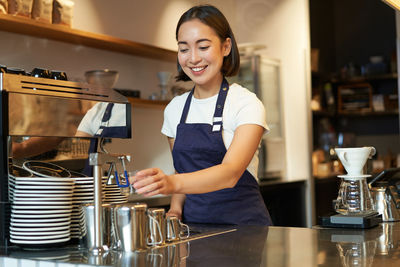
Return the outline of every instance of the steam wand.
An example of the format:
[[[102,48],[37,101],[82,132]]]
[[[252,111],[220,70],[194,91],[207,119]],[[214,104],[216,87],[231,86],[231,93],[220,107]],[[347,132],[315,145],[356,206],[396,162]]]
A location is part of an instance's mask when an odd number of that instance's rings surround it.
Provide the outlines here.
[[[89,153],[89,165],[93,166],[94,182],[94,242],[94,246],[91,248],[89,248],[90,252],[96,255],[101,254],[105,252],[103,245],[102,234],[102,226],[101,222],[102,214],[102,164],[109,163],[115,165],[115,163],[121,160],[124,162],[126,158],[129,162],[131,157],[132,156],[123,154],[113,154],[101,152],[94,153]],[[123,164],[125,174],[126,173],[125,164]],[[126,183],[129,185],[127,180]]]

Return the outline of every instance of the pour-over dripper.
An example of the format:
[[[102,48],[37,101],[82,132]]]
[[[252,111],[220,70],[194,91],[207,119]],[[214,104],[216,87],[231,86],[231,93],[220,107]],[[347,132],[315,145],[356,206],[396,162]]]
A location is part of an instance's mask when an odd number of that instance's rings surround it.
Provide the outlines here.
[[[346,170],[349,176],[358,176],[363,175],[363,169],[367,159],[375,155],[376,151],[374,147],[357,147],[355,148],[335,148],[335,151],[339,159]]]
[[[367,215],[375,212],[374,209],[374,203],[366,179],[369,175],[364,175],[363,170],[364,166],[368,158],[374,155],[376,151],[374,147],[360,147],[356,148],[335,148],[335,151],[347,172],[347,175],[339,175],[338,177],[342,179],[335,207],[336,212],[345,215],[357,214],[360,215]]]

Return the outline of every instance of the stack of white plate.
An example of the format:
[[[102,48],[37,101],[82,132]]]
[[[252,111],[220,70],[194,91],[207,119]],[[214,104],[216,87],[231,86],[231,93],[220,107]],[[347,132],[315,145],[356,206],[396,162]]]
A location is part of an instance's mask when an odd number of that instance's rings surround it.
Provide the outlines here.
[[[72,196],[74,188],[74,180],[70,178],[52,177],[15,177],[10,175],[9,183],[10,197],[12,202],[10,230],[10,241],[15,244],[26,246],[45,246],[59,244],[63,244],[70,240],[70,230],[72,206]]]
[[[119,204],[126,203],[128,200],[128,196],[122,194],[121,191],[121,190],[117,185],[113,184],[106,184],[103,188],[103,203],[115,204]]]
[[[85,230],[82,226],[84,222],[84,216],[83,212],[80,208],[80,205],[87,203],[93,203],[93,191],[94,187],[93,182],[93,177],[74,177],[72,178],[75,182],[75,187],[72,199],[72,209],[73,207],[71,218],[71,238],[75,239],[82,237],[82,230]]]

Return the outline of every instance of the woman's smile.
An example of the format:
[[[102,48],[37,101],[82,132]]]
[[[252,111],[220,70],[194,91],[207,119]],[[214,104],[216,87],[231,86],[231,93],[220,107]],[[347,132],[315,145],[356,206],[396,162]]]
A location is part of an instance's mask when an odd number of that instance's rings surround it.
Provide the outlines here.
[[[195,75],[199,75],[203,74],[205,70],[207,67],[208,66],[205,66],[201,67],[192,67],[191,69],[193,74]]]

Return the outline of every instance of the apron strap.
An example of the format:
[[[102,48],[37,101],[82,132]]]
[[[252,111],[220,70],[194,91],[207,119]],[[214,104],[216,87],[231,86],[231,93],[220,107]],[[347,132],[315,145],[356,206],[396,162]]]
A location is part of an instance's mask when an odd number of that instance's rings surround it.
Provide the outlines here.
[[[108,126],[114,104],[115,103],[109,103],[107,106],[103,116],[101,122],[100,126],[98,130],[95,134],[94,136],[97,137],[102,137],[102,133],[105,127],[106,128]]]
[[[212,131],[214,132],[218,132],[222,130],[222,126],[223,122],[222,119],[224,107],[225,102],[229,88],[229,85],[225,78],[224,78],[220,89],[216,105],[213,118],[213,122]]]
[[[229,89],[229,85],[226,79],[224,78],[220,88],[214,113],[212,124],[212,130],[213,132],[217,132],[222,130],[222,116],[225,102],[227,94]],[[186,100],[184,108],[182,114],[181,118],[180,123],[185,123],[188,113],[190,106],[190,105],[194,90],[194,87],[190,92]]]
[[[186,100],[184,108],[182,114],[181,118],[180,123],[185,123],[188,113],[192,97],[194,89],[194,87],[190,92]]]

